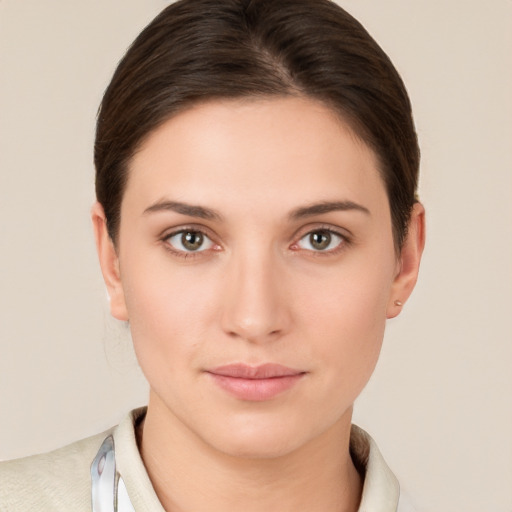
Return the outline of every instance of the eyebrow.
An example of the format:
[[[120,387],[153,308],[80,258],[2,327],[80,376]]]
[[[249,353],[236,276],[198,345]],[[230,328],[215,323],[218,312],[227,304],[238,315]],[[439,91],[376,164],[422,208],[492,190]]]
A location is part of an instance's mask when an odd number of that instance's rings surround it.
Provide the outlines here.
[[[157,212],[166,211],[172,211],[183,215],[210,220],[222,221],[222,215],[216,211],[212,209],[197,205],[193,205],[177,201],[161,200],[146,208],[143,213],[144,215]],[[370,216],[370,211],[365,207],[354,202],[350,201],[326,201],[298,208],[292,211],[289,215],[289,220],[299,220],[305,218],[337,211],[358,211]]]
[[[292,211],[288,217],[292,220],[298,220],[317,215],[324,214],[336,211],[358,211],[368,215],[371,215],[369,210],[365,207],[351,201],[329,201],[314,204],[298,208]]]
[[[176,201],[161,200],[157,202],[144,210],[143,214],[145,215],[151,213],[165,211],[172,211],[183,215],[210,220],[221,220],[222,216],[217,212],[215,210],[197,205],[192,205]]]

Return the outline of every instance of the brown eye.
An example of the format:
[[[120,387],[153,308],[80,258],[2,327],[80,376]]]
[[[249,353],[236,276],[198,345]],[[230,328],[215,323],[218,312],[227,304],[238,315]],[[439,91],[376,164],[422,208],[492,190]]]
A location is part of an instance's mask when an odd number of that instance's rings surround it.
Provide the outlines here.
[[[331,242],[331,238],[332,238],[330,233],[326,231],[320,231],[309,234],[310,243],[312,247],[318,250],[324,250],[328,248]]]
[[[317,252],[327,252],[337,248],[339,246],[344,242],[344,237],[334,232],[324,229],[320,229],[309,233],[302,237],[298,244],[299,248]]]
[[[190,251],[197,251],[201,247],[203,243],[204,237],[202,233],[196,232],[184,232],[181,236],[181,242],[184,248]]]
[[[199,231],[187,230],[184,230],[171,234],[166,240],[173,248],[181,252],[200,252],[209,249],[213,246],[213,242],[203,233]]]

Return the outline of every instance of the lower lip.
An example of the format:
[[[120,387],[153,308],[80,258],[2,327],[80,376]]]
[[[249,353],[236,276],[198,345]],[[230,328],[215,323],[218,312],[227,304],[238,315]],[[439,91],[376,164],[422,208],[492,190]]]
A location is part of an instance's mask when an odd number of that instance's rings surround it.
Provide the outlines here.
[[[305,375],[299,374],[287,376],[269,378],[253,379],[238,378],[210,373],[209,374],[218,386],[232,395],[239,399],[249,401],[264,401],[269,400],[290,389]]]

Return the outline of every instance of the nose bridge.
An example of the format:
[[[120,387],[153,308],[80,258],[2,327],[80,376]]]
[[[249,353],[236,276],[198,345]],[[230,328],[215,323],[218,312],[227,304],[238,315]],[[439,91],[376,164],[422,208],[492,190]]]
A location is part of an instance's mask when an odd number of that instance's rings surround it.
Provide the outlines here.
[[[287,305],[283,302],[282,275],[279,270],[280,264],[279,257],[270,247],[257,249],[246,247],[240,248],[232,254],[229,270],[226,274],[225,298],[223,316],[223,327],[230,335],[239,337],[252,342],[264,342],[276,338],[287,329]]]

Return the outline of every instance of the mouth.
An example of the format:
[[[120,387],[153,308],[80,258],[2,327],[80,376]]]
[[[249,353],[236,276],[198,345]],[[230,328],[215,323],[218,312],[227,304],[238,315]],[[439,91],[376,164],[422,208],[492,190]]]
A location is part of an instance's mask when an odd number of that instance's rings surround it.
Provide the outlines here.
[[[272,363],[268,363],[257,366],[252,366],[244,364],[231,364],[214,368],[205,372],[211,376],[215,384],[223,390],[241,400],[250,401],[264,401],[269,400],[289,390],[297,384],[306,374],[307,372]]]

